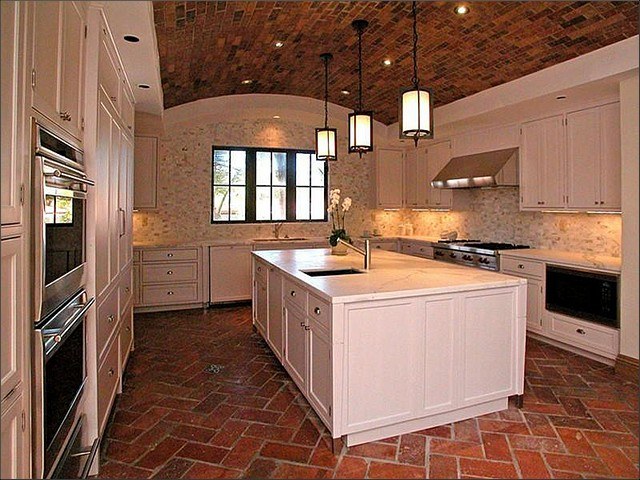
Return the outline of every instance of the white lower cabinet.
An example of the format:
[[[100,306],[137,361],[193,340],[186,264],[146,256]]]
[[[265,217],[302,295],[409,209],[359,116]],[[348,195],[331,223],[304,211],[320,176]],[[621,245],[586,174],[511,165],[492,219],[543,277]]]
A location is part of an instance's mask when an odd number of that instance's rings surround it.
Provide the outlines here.
[[[619,330],[570,317],[553,312],[548,312],[548,334],[553,338],[584,349],[610,359],[615,359],[619,351]]]
[[[425,242],[404,240],[400,240],[398,250],[401,253],[414,256],[430,259],[434,259],[434,252],[433,247],[431,242]]]
[[[266,283],[260,280],[256,280],[254,284],[255,298],[257,299],[255,311],[255,324],[259,331],[265,336],[267,335],[267,319],[269,310],[268,301],[268,292]]]
[[[285,301],[283,310],[284,324],[284,336],[285,342],[284,349],[283,364],[285,368],[299,388],[304,392],[307,384],[307,355],[306,332],[307,325],[305,313],[294,305]]]
[[[30,457],[27,453],[25,456],[25,449],[29,446],[25,424],[25,413],[24,398],[21,394],[2,402],[0,446],[2,444],[2,454],[0,458],[0,478],[7,479],[30,478],[28,461]]]
[[[282,276],[275,268],[271,267],[268,272],[268,295],[267,340],[273,351],[278,359],[282,361],[283,351],[283,344],[284,332],[282,318],[283,313],[282,308]]]
[[[247,300],[251,299],[251,246],[231,246],[209,247],[210,268],[210,299],[211,303]]]
[[[310,402],[320,417],[326,421],[330,420],[331,414],[332,393],[331,374],[331,339],[329,331],[313,318],[309,318],[308,323],[308,357],[309,361],[308,370],[308,397]]]
[[[518,258],[500,257],[501,271],[507,274],[516,276],[527,279],[527,330],[539,333],[543,331],[544,327],[543,321],[544,305],[544,263],[536,261],[528,260]]]

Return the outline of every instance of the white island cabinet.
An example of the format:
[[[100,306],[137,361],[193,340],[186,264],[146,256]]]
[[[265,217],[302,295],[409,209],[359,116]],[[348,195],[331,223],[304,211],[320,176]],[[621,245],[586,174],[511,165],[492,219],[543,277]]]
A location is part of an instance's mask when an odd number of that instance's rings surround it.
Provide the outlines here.
[[[329,270],[361,266],[361,257],[350,254],[344,257],[331,256],[328,249],[253,252],[254,298],[254,324],[329,430],[336,445],[342,440],[348,445],[359,444],[506,409],[509,395],[523,395],[526,318],[526,280],[495,273],[382,251],[374,252],[371,271],[349,275],[329,276],[309,276],[304,271]]]

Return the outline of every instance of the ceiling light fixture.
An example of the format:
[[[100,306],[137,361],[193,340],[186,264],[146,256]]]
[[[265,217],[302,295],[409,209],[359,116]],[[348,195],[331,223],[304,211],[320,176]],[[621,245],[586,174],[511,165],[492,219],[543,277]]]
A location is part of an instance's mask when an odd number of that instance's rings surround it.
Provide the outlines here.
[[[401,89],[399,105],[399,118],[400,138],[412,138],[417,148],[419,139],[429,139],[433,138],[433,99],[432,90],[428,88],[421,88],[419,84],[418,71],[418,42],[417,19],[417,2],[413,0],[412,5],[413,27],[413,70],[412,87]]]
[[[388,59],[384,59],[382,63],[383,63],[384,66],[389,66],[393,64],[392,60]]]
[[[350,93],[350,91],[346,89],[342,89],[344,90],[341,90],[341,94],[345,95],[349,95]]]
[[[457,5],[454,9],[454,13],[460,16],[467,15],[465,14],[469,13],[469,7],[466,5]]]
[[[367,20],[356,20],[351,23],[358,35],[358,105],[356,110],[348,115],[349,136],[349,153],[358,153],[361,159],[363,153],[373,151],[373,111],[364,111],[362,96],[362,33],[368,26]]]
[[[321,161],[337,161],[337,128],[328,128],[328,122],[329,72],[329,63],[333,57],[331,53],[324,53],[319,56],[324,61],[325,77],[324,104],[324,127],[315,129],[316,149],[316,160]]]
[[[150,89],[150,85],[142,83],[140,84],[138,84],[137,87],[141,89]]]
[[[245,79],[241,81],[241,84],[244,85],[248,85],[253,83],[253,80],[249,79]]]
[[[278,115],[273,115],[272,119],[273,118],[274,119],[278,119],[282,118]]]
[[[140,41],[140,38],[137,36],[132,34],[128,34],[123,36],[123,39],[128,42],[132,43],[136,43]]]
[[[274,44],[274,45],[276,48],[280,48],[284,46],[284,42],[282,41],[276,41]]]

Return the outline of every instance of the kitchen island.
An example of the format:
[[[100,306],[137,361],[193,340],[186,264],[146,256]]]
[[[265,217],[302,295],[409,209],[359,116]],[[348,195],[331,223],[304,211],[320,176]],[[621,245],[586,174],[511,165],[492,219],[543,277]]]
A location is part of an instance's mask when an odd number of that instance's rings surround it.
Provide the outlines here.
[[[255,326],[331,433],[335,447],[342,441],[350,446],[506,409],[509,396],[523,394],[526,321],[526,280],[497,273],[376,250],[370,271],[358,271],[362,266],[362,257],[352,252],[343,257],[331,255],[329,249],[253,251],[253,318]]]

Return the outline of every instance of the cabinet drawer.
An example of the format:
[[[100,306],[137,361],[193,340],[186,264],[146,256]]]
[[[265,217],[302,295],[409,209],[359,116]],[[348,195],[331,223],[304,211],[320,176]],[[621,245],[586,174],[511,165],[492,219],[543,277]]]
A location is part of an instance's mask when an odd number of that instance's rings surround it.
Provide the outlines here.
[[[542,278],[544,273],[544,267],[543,263],[527,260],[504,257],[500,257],[501,271],[509,272],[518,275]]]
[[[168,261],[177,261],[198,260],[198,250],[194,248],[192,249],[169,249],[147,250],[142,250],[142,261],[145,262]]]
[[[550,313],[550,329],[554,336],[567,341],[567,343],[574,344],[589,350],[595,350],[601,354],[607,354],[614,359],[618,352],[619,336],[619,331],[616,329],[598,326],[572,318]]]
[[[257,260],[254,264],[254,276],[255,280],[260,281],[261,281],[266,284],[267,282],[267,277],[268,267],[265,263],[258,261]]]
[[[192,283],[188,284],[159,286],[142,286],[142,304],[146,306],[153,305],[166,305],[171,304],[194,303],[199,302],[198,287],[198,283]]]
[[[283,296],[287,302],[300,308],[303,312],[306,311],[307,301],[307,294],[302,286],[287,279],[283,279]]]
[[[434,251],[432,246],[422,245],[416,245],[414,252],[414,255],[424,258],[433,259],[434,255]]]
[[[118,290],[119,300],[120,312],[124,311],[133,295],[133,277],[131,265],[123,274],[120,281]]]
[[[400,242],[400,252],[409,255],[415,255],[417,248],[418,248],[416,244],[404,242]]]
[[[102,358],[108,342],[116,328],[117,327],[119,318],[118,313],[118,289],[114,289],[97,310],[97,348],[100,358]]]
[[[397,242],[393,241],[395,242],[379,242],[371,243],[371,249],[377,249],[389,251],[397,251]]]
[[[141,261],[141,252],[138,250],[134,250],[133,253],[133,262],[137,263]]]
[[[331,305],[311,294],[308,294],[308,316],[314,320],[328,330],[329,330],[331,314]]]
[[[144,284],[151,283],[173,283],[197,281],[198,277],[198,263],[194,262],[195,263],[171,264],[142,265],[142,281]]]
[[[119,376],[119,344],[115,340],[111,345],[106,355],[103,363],[98,372],[98,419],[100,432],[102,431],[108,418],[109,410],[117,387]]]
[[[122,325],[119,337],[119,348],[120,364],[123,368],[133,343],[133,309],[131,304],[124,313],[121,321]]]

